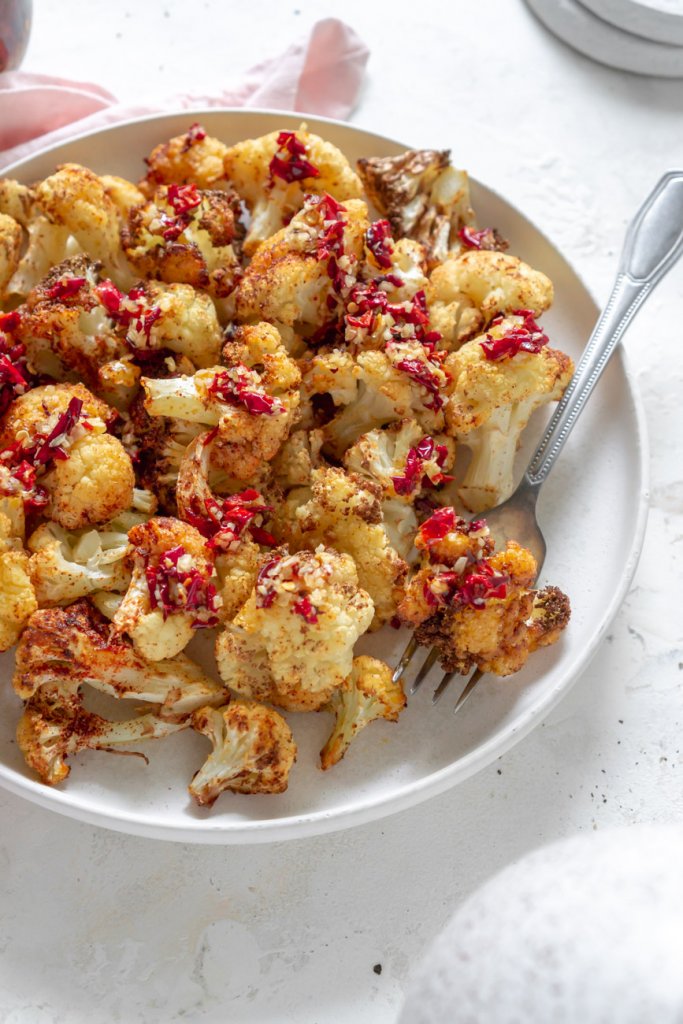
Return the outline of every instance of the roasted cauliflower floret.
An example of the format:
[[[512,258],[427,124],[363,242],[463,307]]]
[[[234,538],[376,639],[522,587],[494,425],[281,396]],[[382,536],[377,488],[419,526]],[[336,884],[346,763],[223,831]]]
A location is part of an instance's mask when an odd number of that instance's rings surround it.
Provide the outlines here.
[[[151,200],[131,211],[128,226],[122,231],[122,241],[126,255],[140,275],[169,283],[180,282],[205,290],[218,299],[228,296],[234,288],[239,271],[238,247],[241,235],[238,201],[234,195],[216,190],[201,190],[193,184],[179,185],[159,186]]]
[[[50,222],[66,229],[77,241],[82,250],[92,258],[100,261],[108,273],[119,286],[128,287],[132,284],[131,273],[121,252],[119,232],[119,218],[116,205],[109,196],[100,178],[90,169],[74,163],[60,165],[56,171],[35,186],[34,194],[37,207]]]
[[[303,207],[288,224],[260,246],[247,267],[235,293],[236,315],[240,322],[269,321],[277,326],[292,349],[300,336],[308,339],[330,322],[341,309],[344,298],[353,284],[363,252],[363,242],[368,223],[367,207],[361,200],[351,199],[340,205],[328,194],[308,196]]]
[[[367,656],[354,657],[351,675],[334,691],[330,700],[324,709],[334,713],[336,720],[333,730],[321,751],[321,767],[326,770],[338,763],[344,756],[355,736],[372,721],[379,719],[395,722],[406,705],[406,698],[400,682],[393,682],[391,669],[381,661]]]
[[[130,582],[130,569],[123,563],[129,547],[128,530],[150,518],[143,513],[125,512],[97,529],[87,528],[69,532],[54,522],[44,523],[29,536],[27,546],[31,554],[29,569],[40,608],[66,604],[98,591],[125,592]]]
[[[131,210],[145,201],[145,196],[136,185],[126,179],[112,175],[101,175],[100,180],[105,192],[116,208],[118,215],[120,228],[126,227]]]
[[[497,317],[485,335],[467,342],[456,352],[449,355],[445,365],[452,378],[446,414],[446,430],[472,451],[472,458],[457,493],[466,507],[474,512],[484,511],[504,501],[512,492],[514,459],[522,432],[534,410],[546,403],[560,399],[573,374],[573,362],[566,354],[547,346],[548,338],[527,310],[522,310],[507,318]]]
[[[317,429],[309,430],[302,429],[293,431],[272,462],[273,481],[284,491],[297,487],[305,486],[310,483],[312,471],[325,463],[320,453],[324,439],[321,431]]]
[[[36,610],[38,606],[29,571],[29,560],[22,546],[21,539],[16,536],[14,525],[8,516],[0,511],[0,652],[6,651],[16,643],[24,629],[30,617]]]
[[[426,488],[435,487],[454,479],[447,474],[454,462],[454,445],[451,439],[441,435],[434,437],[425,434],[415,420],[406,419],[383,430],[374,430],[364,435],[345,453],[343,461],[346,469],[361,478],[379,485],[382,490],[383,523],[392,547],[406,560],[410,557],[418,521],[412,506]]]
[[[361,182],[339,149],[308,131],[303,126],[295,132],[289,131],[274,132],[262,137],[243,141],[228,149],[224,159],[224,171],[246,204],[251,214],[251,222],[245,242],[245,252],[251,255],[260,243],[274,235],[301,209],[306,195],[327,193],[337,200],[358,199],[362,194]]]
[[[13,179],[0,178],[0,213],[8,216],[21,225],[27,227],[33,215],[34,209],[34,196],[31,188]]]
[[[39,373],[48,374],[58,380],[79,377],[91,387],[98,387],[100,366],[125,355],[126,349],[117,331],[107,303],[107,290],[111,283],[101,284],[100,265],[83,254],[63,261],[55,266],[28,295],[25,303],[19,310],[19,322],[14,334],[25,347],[31,364]]]
[[[69,775],[70,767],[66,762],[66,758],[87,749],[110,750],[115,747],[154,738],[162,738],[188,727],[189,722],[175,722],[162,719],[150,712],[125,721],[110,721],[84,708],[80,695],[64,692],[57,688],[51,687],[44,691],[40,691],[28,701],[18,724],[16,736],[18,746],[27,764],[45,785],[57,785]]]
[[[177,515],[176,488],[180,466],[189,444],[205,431],[203,424],[177,419],[149,415],[144,408],[144,394],[139,394],[130,407],[130,422],[123,436],[127,449],[135,458],[137,477],[141,485],[153,492],[163,513],[173,516]]]
[[[275,704],[288,710],[315,711],[328,701],[332,693],[351,672],[353,646],[359,636],[367,630],[374,615],[371,597],[359,587],[355,564],[349,556],[319,547],[315,552],[302,551],[294,555],[278,553],[266,559],[259,572],[255,590],[235,618],[217,638],[216,653],[220,675],[227,686],[244,696]]]
[[[295,420],[300,398],[299,392],[300,374],[294,362],[287,356],[276,329],[267,323],[240,327],[224,349],[225,367],[216,366],[197,372],[194,376],[163,380],[143,378],[142,382],[146,395],[145,407],[150,414],[183,419],[217,427],[211,455],[216,463],[237,479],[248,479],[258,470],[261,463],[272,458],[286,439]]]
[[[214,555],[221,604],[220,618],[229,622],[248,598],[255,584],[261,561],[261,545],[274,546],[277,540],[263,527],[272,510],[261,493],[253,487],[234,491],[238,482],[225,480],[225,474],[215,471],[211,463],[212,443],[210,434],[204,434],[190,444],[180,466],[177,487],[177,505],[180,518],[196,527],[205,538]],[[218,480],[221,486],[228,484],[232,493],[214,493],[211,480]]]
[[[45,496],[46,513],[68,530],[108,521],[131,506],[135,481],[131,461],[120,441],[106,432],[106,422],[112,411],[81,384],[60,384],[37,387],[16,399],[0,421],[0,450],[13,449],[9,465],[17,473],[28,467],[38,479]]]
[[[509,314],[518,309],[527,309],[536,317],[551,306],[554,293],[552,283],[546,275],[532,268],[516,257],[502,252],[469,250],[451,257],[432,271],[426,294],[432,326],[443,335],[443,345],[451,350],[478,332],[498,314]]]
[[[296,491],[289,498],[293,518],[288,539],[295,547],[315,549],[321,543],[352,556],[355,562],[361,587],[369,593],[375,608],[373,627],[378,627],[393,616],[403,593],[408,567],[391,545],[382,517],[381,489],[377,484],[335,468],[320,468],[312,472],[311,498],[304,504]]]
[[[406,236],[424,244],[433,263],[442,262],[457,241],[458,231],[465,225],[473,223],[475,217],[470,207],[469,184],[467,173],[451,166],[449,151],[411,150],[396,157],[372,158],[358,160],[358,167],[367,195],[382,216],[388,219],[394,235],[398,238]]]
[[[200,806],[211,806],[222,792],[228,791],[242,793],[281,793],[287,789],[289,774],[296,758],[297,749],[290,729],[284,718],[273,709],[247,701],[234,701],[222,708],[205,707],[195,712],[192,717],[192,727],[211,741],[213,749],[206,761],[194,776],[188,790]]]
[[[8,285],[19,266],[21,254],[22,234],[21,226],[12,217],[0,212],[0,300],[3,298]]]
[[[205,675],[197,665],[181,653],[174,658],[151,662],[137,653],[129,642],[117,635],[111,624],[84,599],[67,607],[40,610],[33,615],[18,647],[13,685],[16,693],[24,700],[29,700],[41,689],[58,687],[66,693],[76,694],[84,684],[116,698],[141,700],[155,705],[160,718],[181,720],[200,707],[225,703],[228,695],[222,686]]]
[[[398,611],[399,620],[415,628],[415,638],[420,645],[437,648],[444,671],[466,674],[474,667],[503,677],[518,671],[533,651],[556,641],[570,618],[569,600],[555,587],[537,591],[532,590],[537,568],[532,553],[510,540],[504,550],[492,553],[484,521],[469,524],[458,518],[451,508],[443,508],[424,523],[418,533],[428,556],[426,562],[411,581]],[[449,534],[465,534],[461,547],[464,553],[454,560],[456,542],[447,540]],[[449,558],[446,564],[438,560],[443,554],[436,542],[447,542]]]
[[[132,528],[128,534],[131,547],[124,562],[132,574],[131,582],[113,621],[116,632],[130,637],[136,649],[145,657],[154,661],[173,657],[187,645],[197,629],[217,625],[220,602],[216,589],[213,556],[200,533],[190,525],[171,518],[156,517]]]
[[[225,180],[224,160],[228,150],[222,142],[208,135],[200,124],[196,122],[189,127],[188,131],[156,146],[145,160],[148,168],[147,173],[140,183],[140,187],[147,197],[152,197],[158,185],[183,184],[194,184],[201,189],[209,189],[220,186]]]

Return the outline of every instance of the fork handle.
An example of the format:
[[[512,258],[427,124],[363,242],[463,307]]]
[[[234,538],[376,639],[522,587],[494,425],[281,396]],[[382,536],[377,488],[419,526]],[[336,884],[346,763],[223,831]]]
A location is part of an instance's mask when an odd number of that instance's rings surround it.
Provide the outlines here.
[[[556,410],[526,470],[524,482],[536,489],[547,477],[615,348],[638,311],[654,288],[676,262],[683,251],[683,171],[671,171],[664,175],[642,206],[629,226],[622,251],[619,268],[610,298],[591,335],[575,373]]]

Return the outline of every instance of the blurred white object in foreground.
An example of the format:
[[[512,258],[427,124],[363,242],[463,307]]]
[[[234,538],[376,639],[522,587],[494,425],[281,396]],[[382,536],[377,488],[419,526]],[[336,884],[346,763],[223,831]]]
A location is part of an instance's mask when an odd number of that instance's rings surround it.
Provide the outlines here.
[[[399,1024],[647,1024],[681,1024],[683,1015],[683,825],[646,825],[580,835],[534,852],[498,874],[466,901],[428,952],[412,979]]]

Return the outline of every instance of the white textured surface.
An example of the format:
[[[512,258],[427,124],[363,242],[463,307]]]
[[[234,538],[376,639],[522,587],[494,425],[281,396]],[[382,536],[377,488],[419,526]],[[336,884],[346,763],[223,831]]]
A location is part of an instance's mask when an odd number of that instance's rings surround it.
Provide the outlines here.
[[[121,836],[59,818],[6,794],[0,794],[2,915],[0,919],[0,1019],[5,1024],[168,1024],[175,1021],[275,1024],[391,1024],[398,1013],[407,972],[464,897],[493,872],[543,842],[589,829],[636,821],[680,819],[683,811],[679,749],[683,655],[681,564],[683,517],[680,447],[683,430],[681,340],[682,265],[660,286],[626,341],[645,401],[652,442],[652,505],[645,550],[633,587],[605,643],[583,679],[543,726],[503,759],[455,790],[405,814],[344,833],[277,846],[236,849],[183,847]],[[415,5],[346,1],[343,13],[373,49],[368,82],[354,122],[421,145],[452,144],[454,157],[520,207],[557,243],[602,300],[607,296],[623,232],[632,213],[664,169],[683,164],[679,83],[639,78],[593,64],[551,37],[518,0],[456,5],[436,0],[416,20]],[[208,87],[280,48],[315,17],[340,12],[329,0],[228,5],[217,0],[113,5],[102,0],[36,0],[36,29],[25,68],[99,81],[124,99]],[[596,496],[595,516],[619,515],[605,494]]]
[[[679,1024],[683,1005],[683,974],[680,968],[680,952],[683,947],[683,828],[679,825],[639,825],[596,833],[584,833],[532,853],[493,878],[465,903],[430,949],[411,984],[399,1024],[535,1024],[644,1024]]]

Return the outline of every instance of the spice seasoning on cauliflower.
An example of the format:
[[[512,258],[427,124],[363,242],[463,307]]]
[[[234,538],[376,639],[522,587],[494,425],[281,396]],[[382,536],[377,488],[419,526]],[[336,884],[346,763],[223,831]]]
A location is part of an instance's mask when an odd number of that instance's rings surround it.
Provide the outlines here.
[[[319,546],[314,552],[302,551],[296,554],[276,553],[263,561],[253,593],[232,621],[218,637],[216,651],[219,672],[225,684],[241,695],[274,704],[289,710],[306,711],[319,709],[351,672],[354,643],[370,626],[374,609],[370,596],[359,587],[356,568],[351,557]]]

